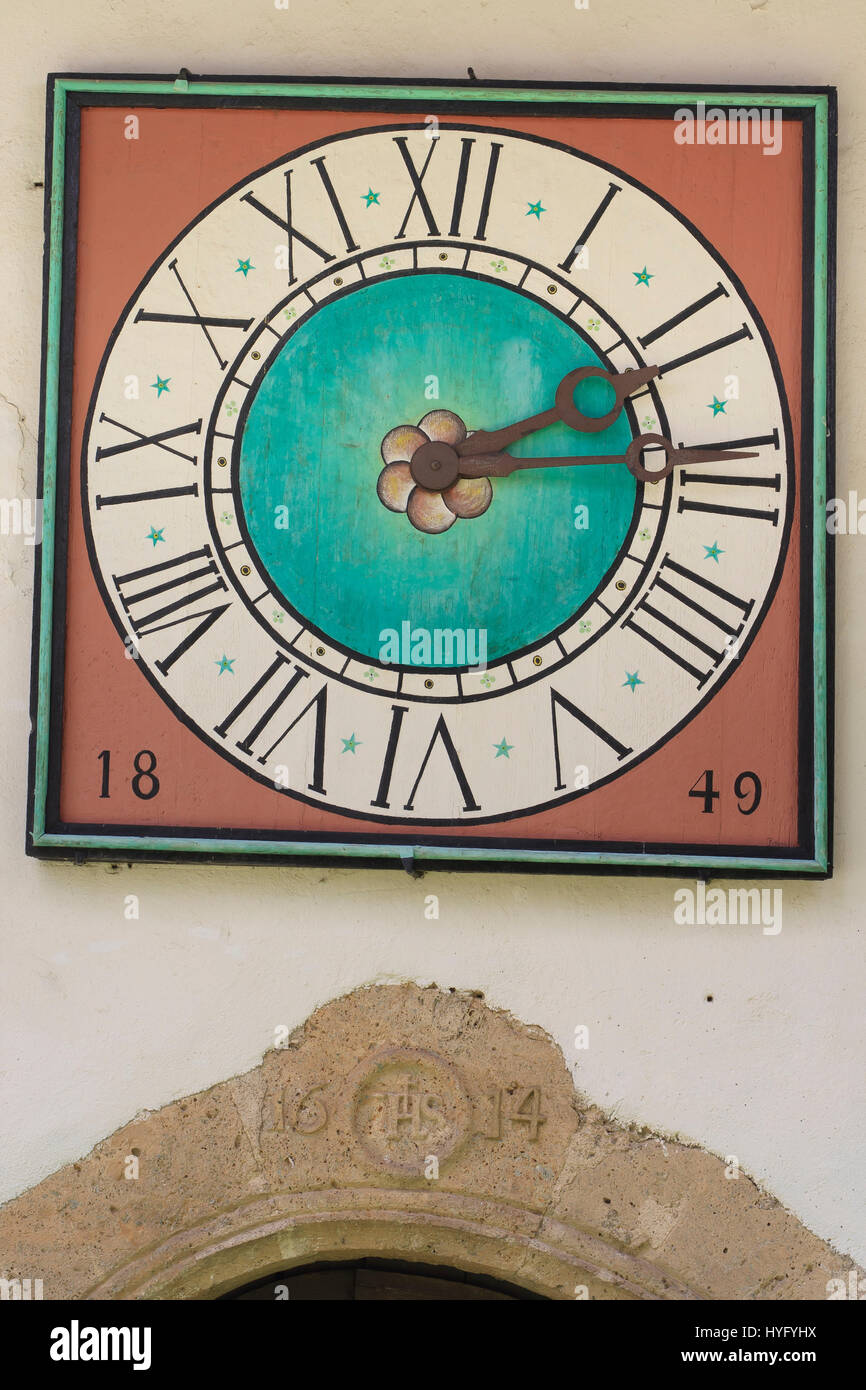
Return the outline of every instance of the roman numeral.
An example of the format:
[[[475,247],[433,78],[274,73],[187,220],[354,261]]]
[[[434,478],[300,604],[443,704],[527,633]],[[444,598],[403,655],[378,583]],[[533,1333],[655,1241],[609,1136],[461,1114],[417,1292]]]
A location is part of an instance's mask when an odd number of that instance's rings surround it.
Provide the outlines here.
[[[736,450],[771,445],[778,451],[779,445],[778,429],[774,427],[772,433],[768,435],[748,437],[739,439],[721,440],[716,439],[702,443],[689,445],[690,448],[701,449]],[[679,448],[684,448],[684,444],[680,442]]]
[[[440,715],[404,809],[411,812],[414,808],[414,800],[437,739],[441,740],[463,797],[463,808],[465,812],[481,810],[480,805],[475,800],[444,718]],[[389,809],[390,803],[388,799],[398,744],[407,707],[392,705],[392,718],[387,747],[377,795],[370,805],[385,810]]]
[[[181,496],[198,496],[198,483],[188,485],[155,490],[140,493],[103,496],[98,494],[95,499],[97,511],[106,506],[124,504],[132,502],[160,500]]]
[[[430,142],[430,148],[419,172],[408,151],[407,136],[394,137],[412,183],[413,191],[403,221],[395,239],[404,239],[409,218],[417,201],[427,226],[429,236],[440,236],[439,227],[423,187],[423,182],[438,142],[438,137]],[[461,140],[461,152],[449,227],[449,236],[459,236],[471,161],[475,139],[464,136]],[[485,240],[491,202],[500,154],[503,145],[491,141],[478,221],[474,236],[474,240]]]
[[[190,650],[214,624],[231,605],[225,604],[215,608],[191,615],[184,615],[163,626],[174,626],[193,617],[202,619],[197,626],[176,646],[168,656],[155,662],[155,666],[165,675],[180,657]]]
[[[113,578],[124,608],[136,637],[143,637],[197,618],[202,621],[168,655],[154,664],[165,675],[180,657],[191,648],[231,605],[227,604],[197,612],[181,612],[213,592],[227,590],[226,582],[220,577],[209,546],[199,550]],[[217,576],[216,580],[165,603],[164,599],[173,592],[213,575]],[[158,578],[158,583],[148,583],[136,592],[128,592],[128,586]],[[148,610],[138,616],[133,610],[143,603]],[[181,572],[164,579],[162,577],[180,568]]]
[[[294,271],[294,242],[298,241],[326,263],[336,259],[335,255],[324,249],[298,229],[293,223],[291,178],[293,173],[291,169],[284,172],[286,187],[286,214],[284,218],[269,208],[251,193],[244,195],[240,201],[248,203],[261,214],[269,219],[288,234],[288,285],[294,284],[297,278]],[[334,212],[348,252],[356,251],[360,248],[355,241],[325,165],[325,156],[310,161],[317,171],[326,194]]]
[[[683,487],[690,483],[727,487],[759,487],[768,488],[778,493],[781,487],[781,475],[777,473],[771,476],[742,476],[692,472],[682,468],[678,476]],[[700,501],[680,496],[678,500],[678,512],[694,511],[768,521],[775,527],[778,523],[779,509],[764,510],[713,502]]]
[[[103,411],[98,419],[100,423],[108,423],[135,437],[131,440],[107,447],[97,447],[94,460],[99,461],[141,448],[153,444],[171,454],[196,465],[198,455],[192,455],[167,445],[165,441],[190,433],[199,434],[202,424],[202,418],[190,424],[176,427],[148,436],[107,416]]]
[[[669,373],[677,368],[717,351],[739,340],[752,338],[751,332],[744,322],[741,329],[735,332],[672,360],[659,368],[659,377]]]
[[[277,653],[275,660],[219,724],[215,728],[215,732],[221,737],[225,737],[228,730],[245,711],[263,689],[279,675],[285,674],[285,669],[293,664],[283,654]],[[283,688],[277,694],[262,716],[252,724],[246,736],[236,745],[249,755],[253,754],[253,745],[262,731],[301,679],[307,677],[308,673],[296,666],[294,673]]]
[[[574,262],[583,249],[616,194],[621,191],[621,187],[611,182],[608,190],[563,262],[559,263],[559,267],[568,273],[572,268]]]
[[[199,550],[113,578],[124,609],[129,614],[132,627],[137,636],[144,636],[168,626],[173,626],[175,622],[161,623],[161,619],[197,601],[210,593],[228,588],[225,582],[220,576],[209,545]],[[183,571],[133,594],[126,594],[125,586],[166,573],[189,563],[198,564],[195,569]],[[209,575],[218,575],[216,581],[165,604],[162,599],[171,592]],[[141,616],[132,613],[133,607],[156,599],[157,607]]]
[[[246,331],[253,322],[253,318],[245,319],[226,317],[203,316],[199,311],[177,268],[177,257],[168,263],[168,269],[173,272],[193,312],[189,315],[146,311],[141,308],[137,313],[134,322],[146,321],[185,324],[192,324],[200,327],[221,368],[225,369],[227,361],[223,359],[209,331],[209,327],[228,327]]]
[[[556,777],[555,790],[564,790],[566,785],[562,780],[557,718],[557,709],[563,709],[615,752],[619,761],[632,752],[632,748],[625,746],[560,693],[551,688],[551,716]]]
[[[488,165],[478,223],[474,236],[476,240],[486,240],[486,229],[493,189],[502,144],[492,143],[489,156]]]
[[[724,645],[721,651],[697,635],[657,605],[671,598],[716,628],[729,639],[737,637],[754,605],[754,600],[744,600],[666,556],[647,594],[623,623],[623,627],[629,627],[694,678],[701,689],[725,656]],[[713,664],[707,669],[694,663],[701,658],[687,659],[668,646],[652,631],[640,626],[636,619],[647,615],[687,642],[698,652],[709,658]],[[736,627],[728,615],[723,617],[706,606],[706,594],[724,609],[736,609],[741,616]],[[699,588],[703,602],[699,602],[668,579],[670,573]]]
[[[320,689],[277,737],[257,760],[262,766],[268,761],[274,750],[307,715],[311,710],[315,710],[315,729],[312,779],[308,784],[308,789],[323,795],[327,793],[323,782],[327,709],[327,686],[323,684]],[[244,750],[251,753],[251,747]]]
[[[462,794],[464,803],[463,808],[465,812],[481,810],[476,802],[464,772],[443,715],[439,715],[435,728],[408,800],[403,808],[408,811],[414,810],[414,799],[437,739],[441,739]]]
[[[697,300],[644,336],[638,338],[638,342],[645,348],[720,297],[728,297],[728,292],[719,281],[716,288]]]
[[[260,764],[264,765],[275,749],[311,710],[315,710],[315,727],[312,781],[308,785],[309,789],[325,796],[326,792],[323,782],[327,709],[327,689],[325,685],[313,696],[296,717],[273,738],[271,729],[267,736],[271,740],[261,754],[256,753],[256,745],[301,680],[308,678],[309,673],[296,665],[292,671],[292,660],[278,652],[273,663],[269,666],[215,728],[215,732],[222,739],[268,687],[265,707],[258,716],[252,715],[252,721],[246,731],[236,742],[236,747],[249,756],[255,756]]]
[[[475,142],[473,138],[465,137],[461,140],[462,149],[453,205],[451,223],[449,229],[449,236],[459,236],[460,228],[460,222],[467,183],[470,160],[473,146]],[[404,150],[404,160],[406,155]],[[406,224],[404,219],[404,228]]]
[[[311,161],[313,166],[317,168],[322,183],[337,220],[348,254],[359,249],[359,245],[355,242],[342,208],[325,165],[325,157],[321,156]]]
[[[371,805],[384,809],[389,809],[389,803],[388,798],[393,770],[403,719],[407,711],[407,707],[392,705],[392,719],[383,767],[376,799],[372,801]]]
[[[440,235],[433,213],[422,186],[424,178],[438,143],[437,139],[430,141],[430,147],[419,175],[407,148],[407,137],[400,136],[394,138],[412,182],[413,192],[400,229],[396,234],[396,240],[404,237],[408,219],[417,200],[428,227],[428,235],[435,236]]]

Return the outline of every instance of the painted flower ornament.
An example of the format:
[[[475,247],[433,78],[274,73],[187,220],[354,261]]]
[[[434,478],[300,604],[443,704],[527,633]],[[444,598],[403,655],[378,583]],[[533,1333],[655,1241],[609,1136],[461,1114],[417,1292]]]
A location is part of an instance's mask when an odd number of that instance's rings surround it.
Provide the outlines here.
[[[438,408],[424,416],[417,425],[399,425],[388,432],[382,441],[381,452],[385,465],[378,478],[377,493],[382,504],[391,511],[406,513],[411,524],[418,530],[428,534],[438,534],[447,530],[459,519],[473,519],[483,514],[489,507],[494,494],[489,478],[460,478],[450,487],[439,493],[417,485],[411,473],[411,461],[417,449],[431,442],[447,443],[454,448],[467,438],[467,429],[458,415]]]

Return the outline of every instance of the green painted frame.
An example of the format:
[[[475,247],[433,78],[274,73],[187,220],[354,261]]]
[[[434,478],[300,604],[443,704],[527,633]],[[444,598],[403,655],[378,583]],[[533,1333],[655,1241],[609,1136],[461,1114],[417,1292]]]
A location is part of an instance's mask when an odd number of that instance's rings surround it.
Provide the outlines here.
[[[57,482],[60,411],[60,358],[67,179],[67,119],[70,98],[124,95],[133,98],[237,98],[365,104],[439,104],[455,111],[483,104],[635,106],[708,103],[721,107],[761,104],[813,114],[814,205],[811,209],[813,292],[812,347],[812,518],[824,518],[834,478],[833,434],[836,142],[836,94],[833,88],[662,85],[525,83],[432,80],[280,79],[194,77],[183,70],[178,77],[62,74],[49,75],[46,141],[46,213],[44,341],[40,439],[39,492],[43,500],[41,556],[35,586],[27,852],[42,857],[171,859],[179,856],[217,861],[300,859],[308,863],[348,862],[411,868],[416,861],[456,868],[506,868],[708,875],[829,877],[832,872],[832,625],[833,569],[826,525],[812,525],[811,588],[813,649],[812,725],[814,857],[808,858],[535,849],[413,844],[403,836],[399,842],[321,842],[179,836],[56,833],[46,830],[49,740],[51,718]]]

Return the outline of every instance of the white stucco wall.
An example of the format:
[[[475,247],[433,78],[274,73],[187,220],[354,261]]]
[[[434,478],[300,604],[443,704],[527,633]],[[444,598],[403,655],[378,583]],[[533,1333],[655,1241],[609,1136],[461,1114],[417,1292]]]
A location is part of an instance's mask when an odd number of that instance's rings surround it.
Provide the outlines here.
[[[831,883],[785,885],[783,931],[770,937],[758,927],[685,927],[673,923],[674,880],[431,873],[416,883],[401,872],[51,865],[27,860],[23,853],[33,551],[18,537],[0,537],[0,770],[0,934],[3,1097],[0,1199],[9,1198],[85,1151],[132,1116],[250,1068],[272,1042],[275,1024],[299,1024],[318,1004],[365,982],[407,979],[483,990],[489,1002],[548,1029],[562,1046],[582,1090],[620,1117],[674,1133],[737,1159],[817,1233],[866,1260],[866,1207],[857,1187],[864,1137],[864,893],[866,889],[866,730],[862,716],[866,643],[861,604],[866,540],[838,539],[837,764],[836,876]],[[444,0],[396,4],[375,0],[291,0],[288,12],[260,0],[44,0],[16,10],[5,30],[6,60],[0,95],[0,295],[4,324],[0,385],[0,496],[34,496],[39,364],[44,77],[51,70],[292,74],[461,77],[470,63],[480,78],[837,84],[840,94],[838,491],[865,490],[863,365],[866,300],[863,266],[866,12],[860,0],[653,0],[595,0],[582,12],[569,0]],[[588,1024],[592,1046],[575,1054],[572,1041],[576,1024]],[[139,896],[140,920],[124,920],[124,896]],[[424,898],[439,895],[440,920],[425,920]]]

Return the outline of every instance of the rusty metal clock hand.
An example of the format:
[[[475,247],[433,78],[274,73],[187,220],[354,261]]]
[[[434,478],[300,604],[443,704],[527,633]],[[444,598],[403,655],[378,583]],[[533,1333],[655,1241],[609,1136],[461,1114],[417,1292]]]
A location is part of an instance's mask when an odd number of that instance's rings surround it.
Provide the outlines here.
[[[644,434],[631,441],[624,455],[574,456],[531,458],[517,458],[505,453],[487,453],[461,457],[460,449],[441,443],[431,443],[416,450],[409,464],[412,477],[416,484],[430,491],[441,492],[450,487],[460,478],[505,477],[519,469],[625,463],[634,476],[641,482],[658,482],[668,476],[676,466],[730,461],[758,457],[755,451],[730,451],[707,449],[676,448],[670,439],[657,434]],[[647,469],[642,461],[643,451],[651,447],[662,449],[666,455],[664,466],[659,469]]]
[[[621,373],[611,373],[600,367],[586,366],[570,371],[562,380],[556,390],[554,407],[495,431],[476,431],[456,447],[461,457],[499,452],[515,441],[560,420],[577,431],[587,433],[600,432],[607,428],[618,418],[625,400],[629,395],[657,375],[660,369],[656,366],[631,370]],[[614,389],[616,396],[615,405],[605,414],[598,417],[587,416],[574,405],[574,392],[578,384],[587,377],[601,377]]]

